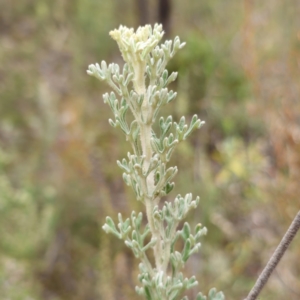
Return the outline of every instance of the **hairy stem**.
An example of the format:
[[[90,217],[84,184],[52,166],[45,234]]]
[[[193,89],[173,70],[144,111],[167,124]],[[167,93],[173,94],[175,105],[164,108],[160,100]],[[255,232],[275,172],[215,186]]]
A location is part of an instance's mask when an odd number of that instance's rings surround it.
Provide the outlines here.
[[[160,234],[159,229],[155,227],[153,214],[153,210],[154,206],[153,199],[149,198],[145,199],[146,209],[146,213],[149,224],[149,226],[152,236],[153,237],[157,239],[157,241],[153,248],[155,261],[156,269],[161,272],[163,263],[162,260],[162,242]]]
[[[163,263],[162,257],[163,253],[162,248],[162,242],[160,233],[158,228],[155,227],[153,214],[153,210],[159,199],[154,199],[156,195],[152,195],[155,187],[154,182],[154,175],[152,171],[146,178],[145,197],[146,213],[149,224],[149,227],[153,238],[156,238],[157,242],[153,248],[155,260],[155,263],[157,270],[161,271]],[[142,151],[143,156],[145,157],[143,167],[145,173],[148,170],[153,153],[151,142],[152,122],[148,123],[140,119],[136,121],[138,121],[140,129],[140,139]],[[133,82],[135,90],[139,95],[144,95],[144,100],[141,108],[141,112],[144,118],[147,119],[147,115],[149,112],[149,104],[146,95],[145,90],[146,92],[144,73],[145,75],[145,65],[142,63],[134,65],[134,70],[135,74]]]
[[[299,211],[280,243],[264,269],[258,278],[254,286],[248,295],[244,300],[254,300],[256,299],[267,282],[270,276],[280,261],[288,247],[294,238],[296,234],[300,227],[300,211]]]

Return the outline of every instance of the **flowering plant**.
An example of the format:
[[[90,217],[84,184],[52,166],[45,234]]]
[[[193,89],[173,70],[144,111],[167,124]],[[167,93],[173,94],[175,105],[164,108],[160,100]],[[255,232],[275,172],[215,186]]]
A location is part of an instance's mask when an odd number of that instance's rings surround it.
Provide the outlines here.
[[[166,201],[160,209],[159,203],[162,197],[168,194],[174,187],[173,179],[177,172],[177,167],[168,167],[171,156],[177,145],[184,140],[196,129],[200,128],[204,123],[195,114],[188,125],[183,116],[177,124],[171,116],[158,118],[159,109],[176,98],[176,93],[166,87],[177,78],[177,72],[169,74],[166,66],[168,62],[186,43],[181,43],[179,37],[158,45],[163,36],[162,26],[156,24],[153,28],[149,25],[139,28],[135,31],[123,26],[110,32],[111,37],[117,42],[125,63],[122,69],[116,64],[112,63],[108,65],[103,61],[99,64],[93,64],[89,66],[87,73],[99,79],[107,82],[114,91],[103,95],[104,100],[110,107],[114,115],[114,120],[109,119],[109,123],[114,127],[120,127],[124,133],[127,141],[131,144],[133,153],[128,153],[127,158],[117,162],[118,166],[124,171],[123,178],[126,184],[132,187],[137,200],[145,205],[148,223],[143,229],[142,222],[143,214],[134,212],[126,220],[119,212],[117,226],[111,217],[107,217],[103,228],[107,233],[111,233],[123,240],[141,262],[139,266],[140,270],[139,279],[141,286],[136,287],[137,293],[144,296],[149,300],[172,300],[179,299],[184,291],[198,284],[195,276],[186,279],[180,271],[191,255],[199,250],[201,237],[207,233],[207,229],[199,224],[192,230],[189,223],[185,222],[180,230],[178,227],[192,208],[196,208],[199,202],[199,196],[194,201],[191,193],[184,196],[178,195],[173,202]],[[225,300],[223,293],[211,288],[208,296],[209,300]],[[148,248],[153,250],[155,262],[151,263],[147,253]],[[129,109],[135,119],[129,125],[126,118]],[[181,238],[184,243],[183,249],[177,251],[176,242]],[[157,121],[159,126],[159,132],[154,132],[153,125]],[[204,300],[208,298],[199,293],[196,300]],[[187,300],[187,296],[180,299]]]

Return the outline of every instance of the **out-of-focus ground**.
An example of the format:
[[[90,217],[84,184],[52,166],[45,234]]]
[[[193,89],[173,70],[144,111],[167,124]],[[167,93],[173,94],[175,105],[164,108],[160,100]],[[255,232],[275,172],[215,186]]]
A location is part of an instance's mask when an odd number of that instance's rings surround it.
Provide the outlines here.
[[[0,0],[0,299],[7,300],[90,300],[138,299],[134,291],[137,280],[137,261],[126,247],[117,239],[101,230],[106,214],[116,218],[118,211],[128,216],[132,210],[140,211],[144,208],[135,201],[132,193],[124,184],[116,160],[125,157],[129,148],[120,132],[111,128],[106,120],[112,115],[100,96],[110,88],[85,74],[88,64],[102,61],[122,63],[117,47],[107,33],[121,24],[135,28],[142,23],[164,22],[168,39],[178,35],[188,44],[169,65],[169,71],[178,70],[180,76],[172,88],[178,92],[178,98],[163,111],[163,115],[172,114],[177,121],[184,114],[188,119],[195,113],[207,122],[205,126],[177,149],[172,162],[179,167],[175,189],[167,199],[190,192],[201,197],[200,207],[188,217],[192,224],[201,223],[208,227],[209,233],[203,240],[201,251],[190,259],[185,270],[186,275],[196,274],[199,284],[198,289],[205,293],[214,286],[223,291],[228,299],[243,299],[249,290],[300,207],[300,4],[298,0],[278,1],[233,0],[229,1],[179,1],[159,1],[167,8],[159,13],[158,1],[101,0],[26,0],[20,1]],[[261,299],[300,299],[300,236],[298,235],[262,293]],[[193,290],[189,294],[192,298],[197,290]]]

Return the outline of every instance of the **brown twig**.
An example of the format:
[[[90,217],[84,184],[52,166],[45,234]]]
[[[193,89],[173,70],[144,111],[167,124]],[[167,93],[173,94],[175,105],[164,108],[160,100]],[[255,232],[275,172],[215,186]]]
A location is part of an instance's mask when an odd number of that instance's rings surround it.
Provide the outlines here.
[[[257,298],[264,286],[267,282],[270,276],[280,261],[285,252],[295,236],[300,227],[300,210],[295,218],[276,249],[274,253],[268,262],[266,266],[258,278],[254,286],[248,295],[244,300],[254,300]]]

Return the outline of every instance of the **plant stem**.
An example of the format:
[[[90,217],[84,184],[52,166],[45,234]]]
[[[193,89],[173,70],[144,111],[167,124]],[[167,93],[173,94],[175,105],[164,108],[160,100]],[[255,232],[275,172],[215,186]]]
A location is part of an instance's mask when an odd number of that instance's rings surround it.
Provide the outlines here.
[[[146,211],[147,218],[149,223],[149,227],[152,235],[157,241],[153,248],[155,260],[155,264],[158,271],[162,269],[162,243],[159,228],[156,228],[154,223],[153,210],[159,199],[154,199],[154,195],[152,195],[154,188],[154,175],[152,171],[146,179],[146,191],[143,192],[146,193],[145,199]],[[142,121],[140,124],[140,136],[143,155],[145,156],[144,165],[144,171],[147,171],[148,167],[149,167],[152,156],[152,150],[150,141],[151,135],[151,125],[145,124]],[[143,100],[147,102],[147,99]]]
[[[244,300],[254,300],[257,298],[264,286],[267,282],[270,276],[280,261],[288,247],[294,238],[296,234],[300,227],[300,210],[295,218],[276,249],[274,253],[268,262],[266,266],[258,278],[254,286],[248,295]]]
[[[146,213],[149,224],[150,232],[151,230],[152,237],[156,238],[157,241],[153,248],[155,261],[156,269],[159,271],[163,270],[162,269],[163,262],[162,261],[162,243],[160,233],[158,228],[155,228],[153,213],[154,203],[153,204],[153,199],[149,198],[145,199],[146,209]]]
[[[155,260],[156,269],[160,271],[162,270],[163,263],[162,256],[163,253],[162,248],[162,242],[160,233],[159,228],[155,228],[153,213],[154,206],[158,204],[159,199],[155,198],[154,200],[155,195],[152,195],[155,187],[154,182],[154,175],[152,171],[146,178],[146,185],[144,193],[145,197],[146,214],[149,223],[149,227],[153,238],[156,238],[157,241],[153,248]],[[137,120],[140,128],[140,138],[142,153],[145,158],[143,167],[145,173],[148,169],[153,153],[151,142],[152,123],[143,122],[142,116]],[[144,75],[145,73],[145,65],[137,63],[134,67],[135,76],[133,82],[135,90],[139,95],[144,95],[144,100],[141,109],[141,113],[146,120],[149,110],[149,105],[148,100],[146,96],[146,91]]]

